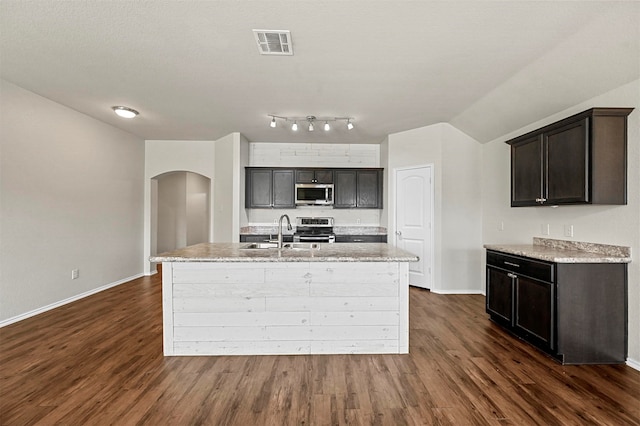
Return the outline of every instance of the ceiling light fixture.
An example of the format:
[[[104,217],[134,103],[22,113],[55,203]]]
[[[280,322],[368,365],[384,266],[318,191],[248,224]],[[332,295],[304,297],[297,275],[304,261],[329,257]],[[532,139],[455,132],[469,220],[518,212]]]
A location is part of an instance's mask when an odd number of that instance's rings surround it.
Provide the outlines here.
[[[112,109],[117,115],[123,118],[133,118],[140,114],[139,113],[139,112],[131,108],[130,108],[123,106],[113,106]]]
[[[298,131],[298,126],[297,121],[307,122],[307,128],[309,132],[314,131],[316,122],[324,122],[323,128],[326,132],[331,130],[330,122],[345,121],[348,130],[352,130],[355,124],[352,123],[353,117],[317,117],[312,115],[301,117],[289,117],[270,114],[267,116],[271,118],[270,127],[275,128],[276,126],[277,119],[287,122],[294,122],[291,126],[291,131]]]
[[[347,121],[347,128],[348,130],[352,130],[354,127],[354,126],[351,122],[349,118]]]

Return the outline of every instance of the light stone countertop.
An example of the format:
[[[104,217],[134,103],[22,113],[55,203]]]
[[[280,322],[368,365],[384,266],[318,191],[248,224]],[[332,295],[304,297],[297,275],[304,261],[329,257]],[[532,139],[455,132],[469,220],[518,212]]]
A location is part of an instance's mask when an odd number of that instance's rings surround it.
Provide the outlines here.
[[[318,249],[279,249],[275,248],[267,249],[243,249],[248,243],[203,243],[149,257],[150,262],[311,262],[413,262],[418,261],[418,257],[408,252],[386,243],[341,243],[337,244],[321,243]]]
[[[387,235],[387,229],[383,227],[362,225],[351,225],[347,226],[343,225],[335,225],[333,228],[333,232],[337,235]],[[277,235],[278,231],[278,227],[275,225],[255,225],[243,227],[239,230],[241,235]],[[294,231],[288,231],[283,225],[283,235],[292,235]]]
[[[539,238],[534,238],[532,244],[518,244],[514,245],[508,244],[488,244],[484,245],[485,249],[511,254],[557,263],[631,263],[631,251],[630,247],[609,245],[603,244]]]

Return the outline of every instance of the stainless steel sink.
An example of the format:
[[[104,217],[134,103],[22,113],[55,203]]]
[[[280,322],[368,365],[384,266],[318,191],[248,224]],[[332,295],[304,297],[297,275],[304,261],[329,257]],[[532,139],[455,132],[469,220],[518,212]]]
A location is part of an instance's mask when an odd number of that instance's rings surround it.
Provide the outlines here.
[[[282,248],[292,250],[304,250],[319,249],[319,243],[284,243]],[[261,242],[257,243],[251,243],[244,246],[240,249],[278,249],[278,244],[269,242]]]
[[[274,242],[273,243],[269,242],[260,242],[258,243],[251,243],[245,246],[241,247],[243,249],[269,249],[278,248],[278,244]]]
[[[316,249],[320,248],[318,243],[284,243],[283,246],[284,249],[294,249],[305,250]]]

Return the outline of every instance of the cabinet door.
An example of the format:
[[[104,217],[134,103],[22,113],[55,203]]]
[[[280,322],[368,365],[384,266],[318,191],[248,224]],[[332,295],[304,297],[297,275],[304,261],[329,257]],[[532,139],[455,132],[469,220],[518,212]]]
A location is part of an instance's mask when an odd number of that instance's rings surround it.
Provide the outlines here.
[[[336,170],[334,173],[335,184],[334,182],[334,208],[356,208],[357,183],[357,174],[355,170]]]
[[[273,207],[278,208],[295,208],[295,199],[294,194],[295,190],[294,179],[294,170],[273,170]]]
[[[511,207],[539,205],[538,199],[543,198],[543,144],[541,135],[537,135],[530,138],[512,145],[511,148]]]
[[[296,183],[313,183],[315,179],[315,174],[313,170],[304,170],[306,169],[300,170],[296,170]]]
[[[272,207],[273,191],[272,169],[247,169],[246,182],[246,197],[245,204],[247,208],[268,208]]]
[[[387,242],[387,235],[336,235],[335,240],[336,243],[383,243]]]
[[[589,202],[588,174],[589,170],[588,157],[588,119],[586,118],[544,134],[544,149],[546,153],[546,176],[547,188],[545,198],[547,204],[553,204],[583,202]]]
[[[515,282],[516,287],[515,320],[515,327],[523,331],[529,336],[533,337],[543,345],[551,349],[555,349],[553,328],[555,320],[554,315],[554,284],[536,280],[521,276],[518,276]]]
[[[263,234],[265,235],[259,234],[261,235],[253,234],[249,235],[245,234],[240,234],[239,241],[242,242],[267,242],[269,241],[271,236],[269,235]]]
[[[513,279],[508,272],[491,267],[487,267],[486,294],[486,312],[492,316],[506,323],[512,327],[514,322],[513,302],[514,286]]]
[[[327,184],[332,184],[333,182],[333,171],[331,170],[317,170],[316,169],[315,174],[316,183]]]
[[[367,170],[357,171],[357,197],[356,204],[358,208],[382,208],[382,197],[380,191],[381,187],[380,182],[380,173],[376,170],[371,171]]]
[[[300,169],[295,170],[296,176],[296,183],[312,183],[329,184],[333,183],[333,170],[322,170]]]

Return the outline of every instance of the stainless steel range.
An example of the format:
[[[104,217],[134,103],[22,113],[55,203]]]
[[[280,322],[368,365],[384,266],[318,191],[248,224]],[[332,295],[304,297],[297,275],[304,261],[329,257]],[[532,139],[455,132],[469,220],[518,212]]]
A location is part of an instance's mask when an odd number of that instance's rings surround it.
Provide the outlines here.
[[[330,217],[296,217],[296,230],[293,236],[294,242],[316,242],[335,243],[335,235],[333,231],[334,218]]]

